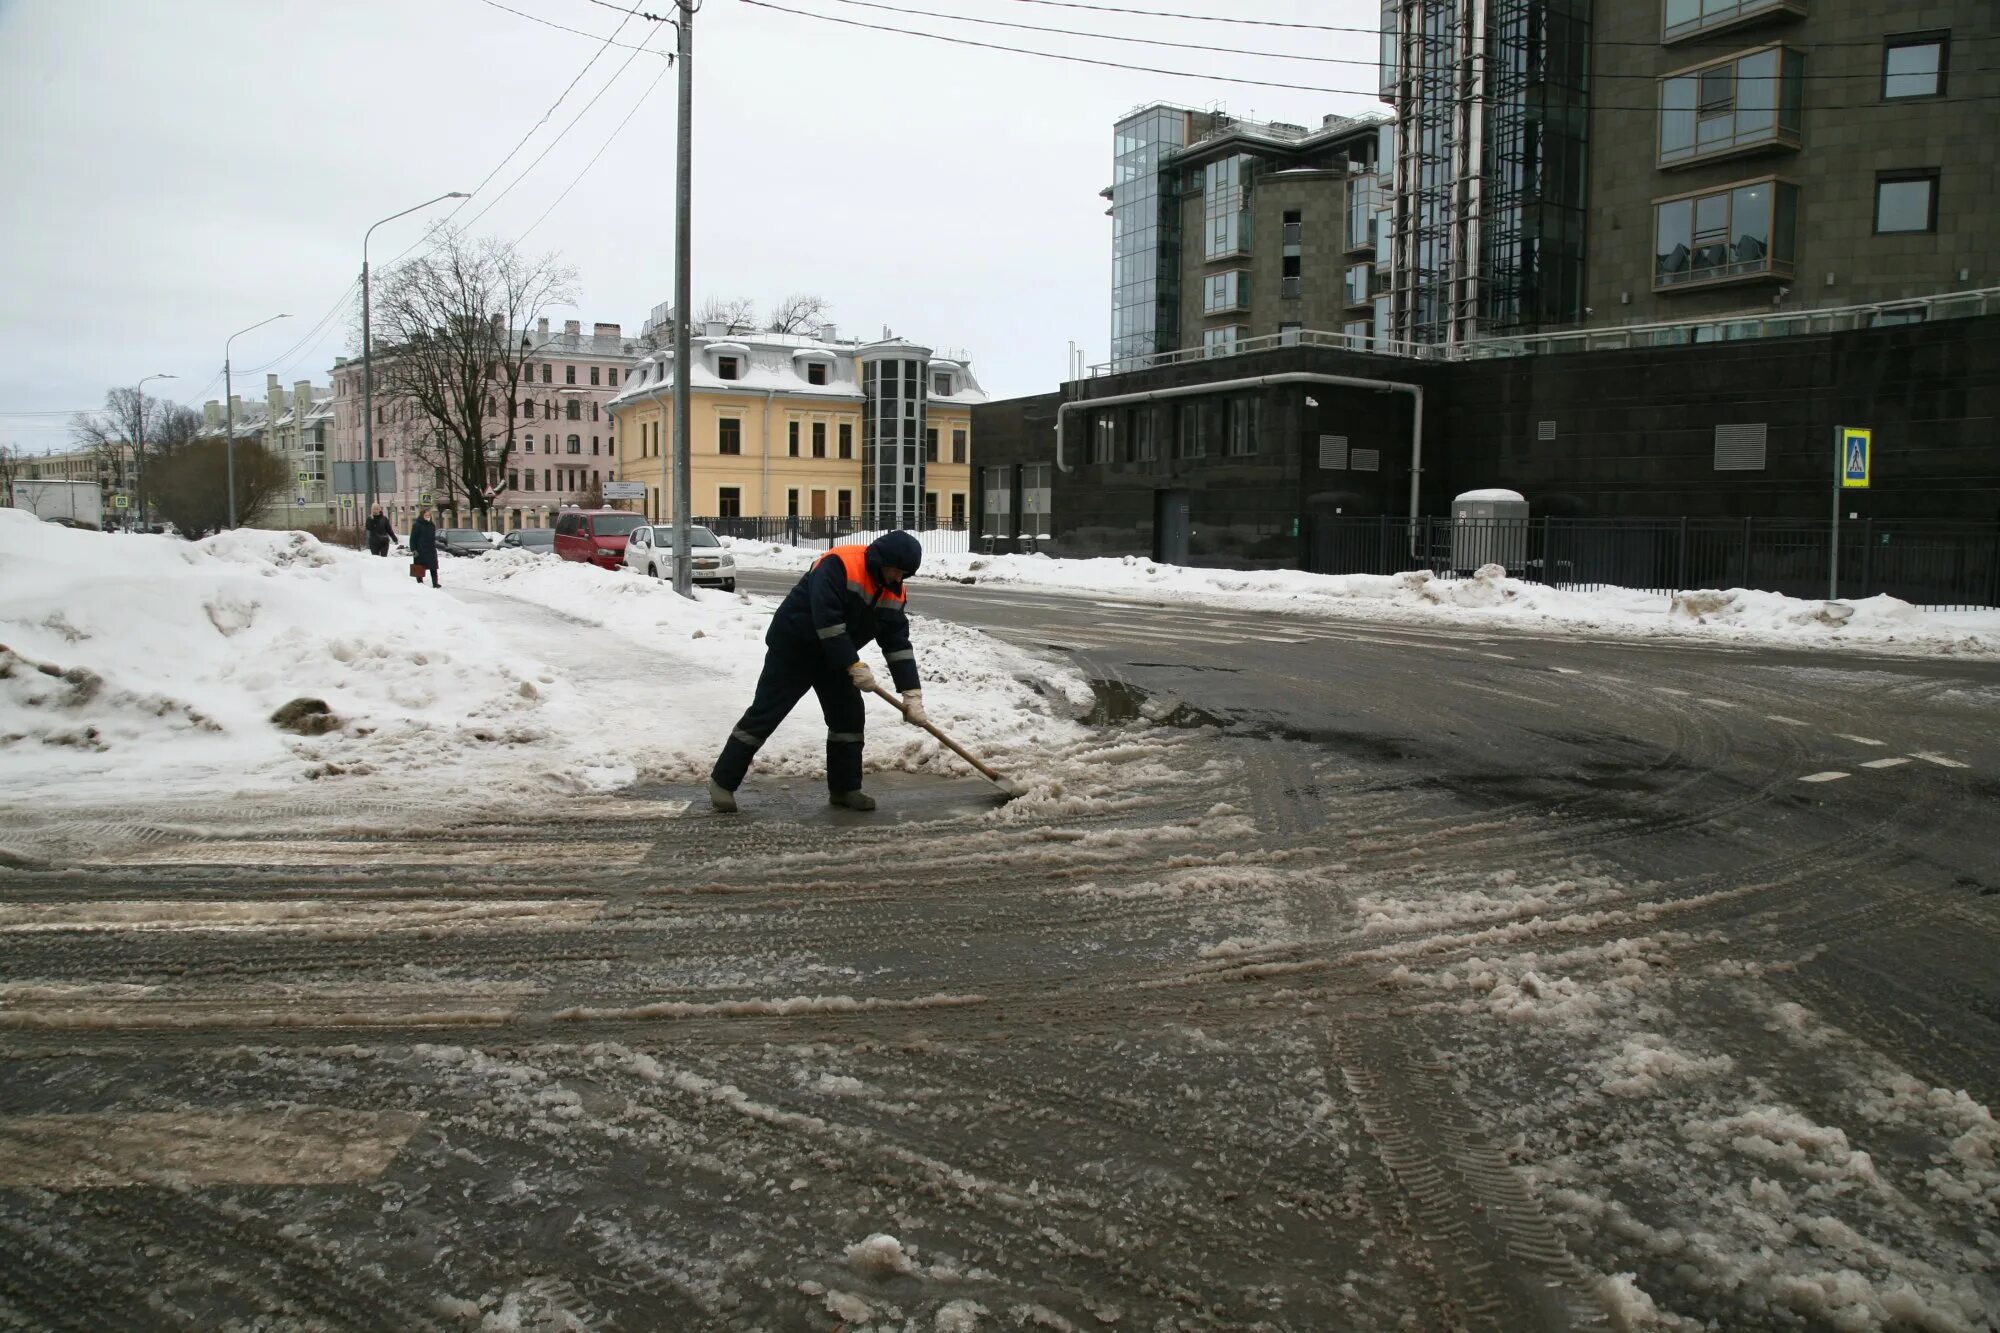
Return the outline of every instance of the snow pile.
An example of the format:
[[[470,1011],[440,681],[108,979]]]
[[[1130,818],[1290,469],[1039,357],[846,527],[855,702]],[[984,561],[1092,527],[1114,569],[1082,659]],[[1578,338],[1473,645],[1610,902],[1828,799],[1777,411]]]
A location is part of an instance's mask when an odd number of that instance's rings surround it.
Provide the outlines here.
[[[444,563],[442,591],[411,581],[406,564],[323,545],[304,533],[237,530],[192,545],[172,538],[77,532],[0,509],[0,799],[122,802],[258,792],[315,779],[433,807],[452,801],[490,805],[614,791],[639,779],[688,781],[705,775],[733,720],[749,703],[762,662],[769,604],[713,592],[689,602],[655,581],[511,551]],[[1002,754],[1044,753],[1080,737],[1090,692],[1083,679],[974,632],[927,620],[916,643],[930,714],[966,743]],[[884,705],[870,701],[867,767],[965,774],[963,763]],[[758,772],[819,773],[824,765],[824,724],[809,697],[760,754]]]
[[[878,1233],[847,1247],[844,1256],[846,1263],[856,1272],[867,1276],[882,1277],[913,1274],[917,1269],[912,1256],[894,1235]]]
[[[2000,656],[2000,611],[1929,613],[1885,595],[1849,602],[1802,599],[1749,589],[1688,591],[1669,596],[1620,588],[1573,592],[1511,578],[1497,563],[1483,566],[1467,579],[1440,578],[1423,569],[1392,575],[1322,575],[1293,570],[1231,571],[1167,565],[1137,556],[1061,559],[1044,555],[931,553],[929,548],[914,590],[929,578],[972,584],[1014,585],[1038,590],[1330,618],[1531,629],[1543,632],[1713,638],[1788,644],[1851,645],[1912,651]],[[823,552],[762,541],[723,538],[744,569],[803,570]]]

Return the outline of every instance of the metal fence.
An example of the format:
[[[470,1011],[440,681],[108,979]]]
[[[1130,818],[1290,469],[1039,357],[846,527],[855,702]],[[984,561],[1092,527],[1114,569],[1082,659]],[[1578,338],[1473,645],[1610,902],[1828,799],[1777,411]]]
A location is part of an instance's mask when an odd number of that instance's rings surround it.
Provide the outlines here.
[[[1496,519],[1323,517],[1311,520],[1306,536],[1307,567],[1314,572],[1391,574],[1420,569],[1443,575],[1469,573],[1485,563],[1500,563],[1515,578],[1578,591],[1617,587],[1665,593],[1688,589],[1743,587],[1805,598],[1861,598],[1884,593],[1933,611],[2000,607],[2000,524],[1861,520],[1840,524],[1838,578],[1831,567],[1830,525],[1826,520],[1758,519]]]
[[[720,536],[766,541],[823,550],[835,545],[869,541],[889,528],[867,526],[864,518],[755,516],[751,517],[697,517],[692,521]],[[970,524],[942,521],[921,529],[907,529],[918,538],[928,554],[965,554],[971,550]]]

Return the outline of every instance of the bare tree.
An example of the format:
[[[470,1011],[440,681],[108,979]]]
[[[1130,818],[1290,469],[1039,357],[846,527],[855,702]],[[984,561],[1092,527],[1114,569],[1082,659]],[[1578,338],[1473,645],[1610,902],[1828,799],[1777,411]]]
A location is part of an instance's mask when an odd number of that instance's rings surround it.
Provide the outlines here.
[[[757,319],[755,303],[747,297],[725,298],[709,297],[702,306],[697,319],[697,324],[720,323],[729,326],[754,327]]]
[[[412,462],[443,477],[445,494],[435,497],[439,505],[457,509],[461,495],[485,528],[514,447],[520,397],[528,361],[541,351],[528,330],[546,310],[577,301],[576,272],[551,254],[528,258],[497,238],[473,241],[458,231],[440,230],[430,252],[397,268],[384,283],[374,309],[378,393],[401,405],[423,428],[409,446]]]
[[[823,297],[810,294],[792,294],[774,307],[767,329],[775,333],[796,334],[814,330],[824,324],[826,315],[830,312],[830,305]]]
[[[143,514],[150,489],[147,468],[171,451],[194,441],[200,434],[202,422],[198,413],[170,400],[142,394],[135,388],[120,387],[107,390],[103,410],[76,414],[71,423],[72,439],[94,455],[99,475],[110,485],[131,487]],[[143,458],[136,445],[143,443]]]
[[[0,445],[0,504],[11,505],[12,483],[20,474],[23,454],[18,445]]]
[[[227,443],[217,434],[183,443],[153,460],[149,481],[156,513],[190,539],[225,528],[229,522]],[[235,484],[239,523],[253,527],[260,516],[281,508],[292,487],[287,461],[255,441],[238,439],[234,452]]]

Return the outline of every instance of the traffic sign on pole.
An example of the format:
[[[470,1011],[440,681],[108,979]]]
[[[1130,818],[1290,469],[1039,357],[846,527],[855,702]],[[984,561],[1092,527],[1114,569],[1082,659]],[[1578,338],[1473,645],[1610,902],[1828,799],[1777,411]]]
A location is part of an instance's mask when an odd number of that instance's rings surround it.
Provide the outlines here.
[[[1872,461],[1872,432],[1869,428],[1845,427],[1841,429],[1841,485],[1843,489],[1869,489]]]

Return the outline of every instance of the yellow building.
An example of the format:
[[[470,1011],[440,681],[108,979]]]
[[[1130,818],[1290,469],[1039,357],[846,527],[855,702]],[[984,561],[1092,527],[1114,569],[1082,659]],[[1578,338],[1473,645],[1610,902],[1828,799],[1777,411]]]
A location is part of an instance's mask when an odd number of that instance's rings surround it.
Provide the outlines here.
[[[964,357],[946,357],[900,338],[865,343],[818,336],[766,333],[709,324],[690,339],[691,515],[699,519],[792,517],[852,523],[856,529],[964,527],[971,508],[971,407],[986,400]],[[672,518],[672,428],[676,379],[671,346],[636,364],[609,409],[616,423],[619,477],[646,486],[645,513],[656,519]]]

